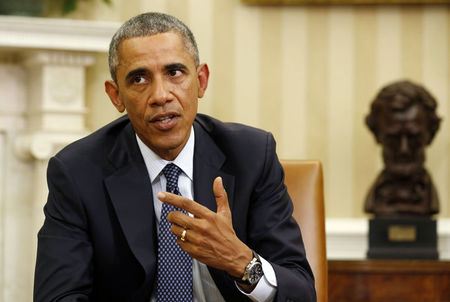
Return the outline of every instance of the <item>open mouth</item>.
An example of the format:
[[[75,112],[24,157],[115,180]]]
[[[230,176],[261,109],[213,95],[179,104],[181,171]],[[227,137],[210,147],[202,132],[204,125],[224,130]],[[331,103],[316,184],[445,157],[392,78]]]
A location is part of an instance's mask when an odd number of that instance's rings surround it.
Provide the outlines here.
[[[161,113],[154,116],[150,121],[151,122],[158,122],[165,123],[170,122],[170,121],[178,116],[175,112],[173,113],[165,112],[167,113]]]
[[[162,117],[155,120],[158,122],[165,123],[169,123],[174,117],[174,115],[169,115],[171,116]]]
[[[157,116],[150,121],[156,128],[160,130],[165,131],[172,129],[177,123],[177,121],[179,117],[179,115],[175,114],[166,114],[158,116]]]

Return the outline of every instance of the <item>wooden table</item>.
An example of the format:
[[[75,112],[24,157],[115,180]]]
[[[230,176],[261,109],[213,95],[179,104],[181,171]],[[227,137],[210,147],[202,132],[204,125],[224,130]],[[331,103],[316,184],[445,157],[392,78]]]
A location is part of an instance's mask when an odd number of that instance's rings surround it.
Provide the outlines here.
[[[450,261],[413,260],[374,260],[342,261],[330,260],[328,263],[328,288],[329,302],[450,302]]]

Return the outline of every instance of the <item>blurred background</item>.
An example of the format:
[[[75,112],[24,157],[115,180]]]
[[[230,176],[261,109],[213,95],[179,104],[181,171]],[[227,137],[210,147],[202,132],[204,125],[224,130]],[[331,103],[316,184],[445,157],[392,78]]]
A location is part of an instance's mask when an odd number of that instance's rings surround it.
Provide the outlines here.
[[[200,103],[199,111],[226,121],[245,123],[272,132],[276,138],[278,157],[285,159],[320,159],[324,166],[327,235],[338,234],[328,242],[329,258],[339,258],[339,246],[333,243],[348,235],[360,235],[356,255],[364,255],[368,216],[363,213],[365,194],[382,168],[381,149],[364,123],[370,104],[380,88],[394,81],[408,79],[425,86],[437,98],[439,116],[443,119],[440,130],[427,151],[426,167],[432,176],[439,194],[441,210],[438,216],[440,236],[450,239],[450,123],[450,6],[445,4],[396,5],[390,4],[360,5],[312,5],[272,6],[248,5],[236,0],[112,0],[110,5],[99,0],[79,1],[77,9],[64,16],[59,8],[60,2],[51,3],[41,18],[28,18],[65,25],[101,27],[112,33],[125,20],[141,12],[158,11],[172,14],[186,23],[196,36],[202,62],[208,63],[211,72],[209,88]],[[46,199],[45,168],[48,155],[33,156],[39,160],[25,160],[6,151],[17,150],[17,144],[25,142],[27,152],[44,152],[45,146],[34,147],[28,138],[35,133],[27,116],[29,105],[45,88],[30,87],[29,80],[37,78],[28,70],[36,63],[15,46],[0,47],[0,101],[4,104],[0,110],[0,117],[12,112],[16,118],[1,118],[0,125],[3,135],[1,148],[3,156],[2,197],[0,212],[0,301],[31,301],[35,251],[36,233],[43,220],[42,207]],[[104,92],[104,81],[110,78],[107,63],[106,46],[83,51],[79,45],[72,49],[90,57],[82,65],[80,102],[84,110],[77,129],[79,135],[93,131],[119,116]],[[8,26],[29,22],[26,17],[0,17],[0,40],[7,40]],[[450,240],[440,242],[441,255],[449,258]],[[63,72],[59,81],[69,80],[78,75]],[[52,154],[65,143],[63,138],[47,154]],[[25,137],[12,143],[11,139],[16,136]],[[36,49],[47,48],[39,44]],[[30,90],[39,92],[30,95]]]
[[[73,18],[122,22],[138,13],[148,11],[162,11],[178,17],[190,27],[196,36],[202,62],[208,63],[211,71],[210,85],[204,99],[200,101],[200,112],[212,115],[224,121],[241,122],[271,131],[277,140],[279,157],[289,159],[320,159],[324,166],[326,193],[326,211],[328,217],[361,217],[365,194],[382,166],[380,149],[363,122],[371,102],[380,88],[393,81],[409,79],[425,86],[438,100],[438,113],[444,120],[435,140],[427,152],[427,165],[439,190],[441,205],[441,216],[450,217],[450,209],[448,205],[450,182],[450,126],[448,119],[450,112],[449,98],[450,70],[450,7],[445,5],[295,6],[251,6],[243,4],[238,0],[187,1],[171,0],[114,0],[111,7],[97,1],[80,2],[80,10],[72,14]],[[115,118],[117,114],[104,92],[103,81],[109,77],[106,53],[96,59],[96,65],[88,69],[87,90],[87,126],[91,131],[98,128]]]

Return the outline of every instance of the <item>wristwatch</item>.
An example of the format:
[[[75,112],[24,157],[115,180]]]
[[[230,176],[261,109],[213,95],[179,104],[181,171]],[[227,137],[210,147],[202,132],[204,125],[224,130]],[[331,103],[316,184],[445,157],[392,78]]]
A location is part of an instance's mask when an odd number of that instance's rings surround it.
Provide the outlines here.
[[[253,285],[257,284],[258,282],[264,274],[263,270],[262,269],[262,264],[258,254],[254,251],[252,249],[253,257],[253,258],[247,266],[246,266],[243,277],[239,278],[233,277],[234,280],[242,284]]]

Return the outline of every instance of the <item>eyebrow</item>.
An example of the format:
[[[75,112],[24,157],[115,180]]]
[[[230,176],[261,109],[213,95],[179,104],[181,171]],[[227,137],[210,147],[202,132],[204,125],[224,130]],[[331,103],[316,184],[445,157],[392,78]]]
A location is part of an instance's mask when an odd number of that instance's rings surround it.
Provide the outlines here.
[[[138,69],[131,70],[126,76],[126,81],[130,81],[129,80],[137,75],[140,75],[145,74],[149,71],[147,69],[143,68],[136,68]]]
[[[130,81],[129,80],[137,75],[140,75],[148,73],[148,69],[144,68],[136,68],[138,69],[131,70],[126,76],[126,81]],[[164,70],[168,70],[166,71],[172,70],[176,70],[176,69],[185,71],[189,68],[185,65],[181,63],[171,63],[173,64],[168,64],[164,66]]]
[[[187,66],[181,63],[174,63],[166,65],[164,67],[165,70],[172,70],[176,69],[183,70],[188,70]]]

